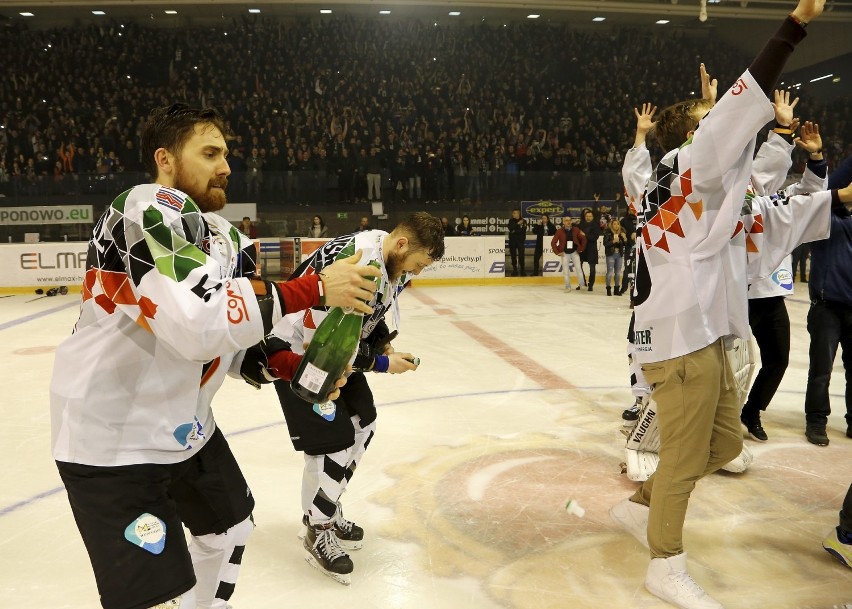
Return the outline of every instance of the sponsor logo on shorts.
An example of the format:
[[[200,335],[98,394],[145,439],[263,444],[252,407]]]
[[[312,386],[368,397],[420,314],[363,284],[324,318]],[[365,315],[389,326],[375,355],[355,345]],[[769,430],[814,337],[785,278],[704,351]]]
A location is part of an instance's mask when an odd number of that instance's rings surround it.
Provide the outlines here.
[[[336,414],[336,406],[333,401],[329,401],[321,404],[313,404],[313,411],[317,414],[323,418],[328,421],[334,421]]]
[[[162,520],[148,513],[143,513],[130,524],[126,528],[124,534],[126,539],[133,544],[153,554],[158,555],[163,551],[166,540],[166,525]]]

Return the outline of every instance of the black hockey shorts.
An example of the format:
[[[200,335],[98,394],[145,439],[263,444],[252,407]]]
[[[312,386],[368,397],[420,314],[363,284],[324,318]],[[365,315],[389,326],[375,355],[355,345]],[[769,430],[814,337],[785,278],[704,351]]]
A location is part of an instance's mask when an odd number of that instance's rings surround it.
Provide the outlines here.
[[[190,590],[196,581],[183,531],[182,522],[196,536],[223,532],[249,517],[254,507],[254,499],[221,431],[217,428],[202,449],[185,461],[173,464],[145,464],[109,467],[91,466],[57,461],[57,467],[67,491],[72,510],[92,564],[102,605],[106,609],[146,609],[179,596]]]
[[[287,381],[275,381],[275,385],[294,448],[309,455],[331,454],[351,447],[354,443],[354,428],[350,417],[357,415],[361,418],[361,425],[366,427],[376,419],[376,410],[372,393],[363,372],[354,372],[347,378],[347,383],[341,390],[341,395],[333,404],[321,405],[308,403],[294,394]]]

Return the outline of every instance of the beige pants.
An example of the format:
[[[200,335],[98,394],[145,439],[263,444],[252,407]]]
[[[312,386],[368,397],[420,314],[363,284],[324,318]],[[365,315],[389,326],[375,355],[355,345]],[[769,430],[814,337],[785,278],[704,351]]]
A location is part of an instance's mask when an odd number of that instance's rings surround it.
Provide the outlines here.
[[[649,507],[648,539],[652,557],[669,557],[683,553],[682,530],[690,494],[698,480],[720,468],[740,454],[742,447],[742,434],[739,417],[741,405],[737,395],[736,386],[725,355],[723,340],[719,339],[711,345],[687,355],[655,363],[642,365],[642,371],[652,388],[652,396],[657,405],[657,416],[660,435],[659,465],[655,473],[636,491],[631,500]]]

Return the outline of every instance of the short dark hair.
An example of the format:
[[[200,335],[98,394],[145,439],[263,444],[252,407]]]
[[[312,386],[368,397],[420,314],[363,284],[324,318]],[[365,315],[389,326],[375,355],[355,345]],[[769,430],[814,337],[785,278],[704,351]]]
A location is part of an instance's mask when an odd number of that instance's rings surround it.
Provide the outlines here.
[[[159,171],[154,156],[157,149],[163,148],[178,156],[187,140],[191,137],[197,124],[208,124],[214,126],[227,138],[229,133],[225,125],[223,117],[215,110],[211,108],[193,108],[183,103],[176,103],[171,106],[156,108],[151,112],[144,128],[141,140],[141,150],[142,160],[146,170],[155,179]]]
[[[436,260],[442,257],[445,251],[444,236],[444,230],[440,219],[426,212],[414,212],[409,215],[393,229],[393,232],[405,232],[412,247],[416,249],[425,249],[429,257]]]
[[[658,117],[653,130],[653,134],[660,146],[667,152],[679,147],[686,141],[688,132],[695,129],[698,122],[694,116],[696,112],[703,110],[709,111],[713,104],[709,99],[693,99],[676,103],[663,110]]]

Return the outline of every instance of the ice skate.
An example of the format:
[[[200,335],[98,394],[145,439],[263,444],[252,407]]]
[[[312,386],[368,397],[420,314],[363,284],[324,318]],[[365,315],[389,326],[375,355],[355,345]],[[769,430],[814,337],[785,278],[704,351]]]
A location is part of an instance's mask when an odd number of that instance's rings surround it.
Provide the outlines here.
[[[351,581],[351,574],[354,568],[353,563],[348,555],[341,547],[338,542],[333,523],[328,523],[321,525],[308,525],[303,543],[306,551],[305,559],[312,566],[328,576],[345,585],[349,585]]]
[[[357,550],[363,547],[364,530],[355,523],[344,518],[342,514],[342,506],[338,503],[337,511],[332,521],[334,530],[340,546],[348,550]],[[302,523],[305,527],[309,527],[309,517],[305,514],[302,519]],[[305,536],[304,529],[299,533],[298,537],[303,540]]]

